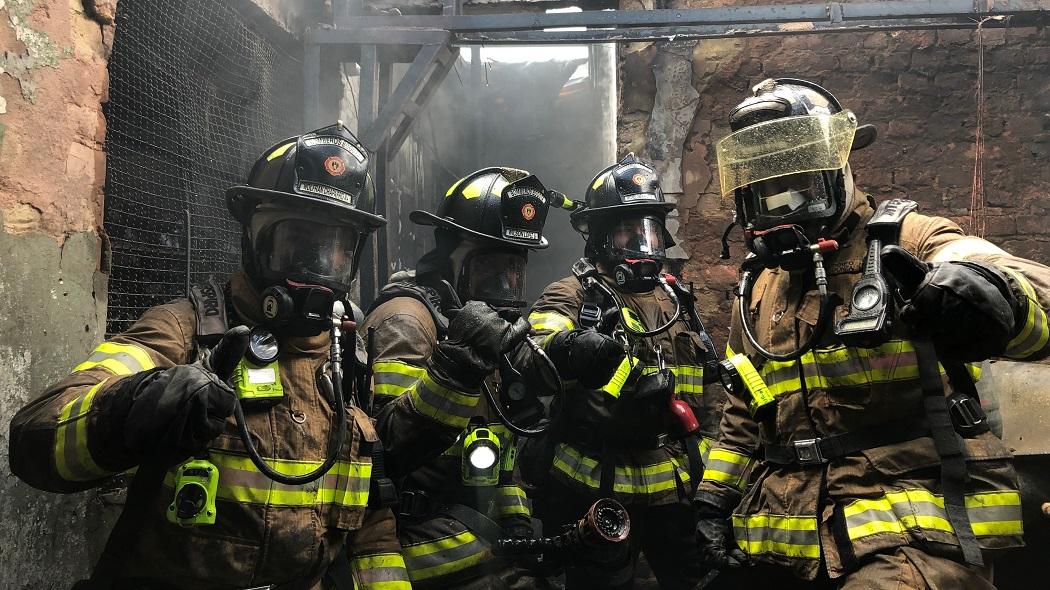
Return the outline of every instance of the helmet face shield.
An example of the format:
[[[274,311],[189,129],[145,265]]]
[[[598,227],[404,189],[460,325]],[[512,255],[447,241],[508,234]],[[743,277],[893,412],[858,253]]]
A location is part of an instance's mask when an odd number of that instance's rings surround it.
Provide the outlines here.
[[[609,252],[614,258],[626,257],[663,258],[665,253],[666,246],[664,236],[666,232],[663,221],[657,215],[648,214],[633,216],[618,220],[610,229],[608,235]]]
[[[527,259],[524,251],[513,251],[505,249],[483,249],[471,251],[465,259],[457,286],[460,293],[468,300],[482,301],[498,307],[523,307],[527,304],[525,300]]]
[[[814,114],[773,119],[740,129],[719,141],[716,147],[722,195],[732,195],[736,190],[770,179],[804,173],[841,169],[846,165],[857,127],[857,117],[850,111],[846,110],[833,114]]]
[[[355,276],[358,254],[362,234],[358,228],[347,224],[334,224],[316,219],[272,212],[253,215],[250,226],[251,239],[259,269],[270,282],[289,279],[294,281],[321,284],[339,292],[347,292]]]

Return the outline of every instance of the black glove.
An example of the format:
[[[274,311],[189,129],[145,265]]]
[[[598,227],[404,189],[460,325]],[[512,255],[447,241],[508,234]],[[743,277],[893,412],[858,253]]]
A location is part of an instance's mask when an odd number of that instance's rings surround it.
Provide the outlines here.
[[[954,360],[977,361],[1001,355],[1020,327],[1018,323],[1026,311],[1027,301],[1016,297],[1002,272],[991,265],[968,261],[929,263],[921,261],[909,252],[897,246],[888,246],[882,249],[883,267],[896,283],[906,301],[900,312],[901,319],[920,335],[930,337],[939,352]]]
[[[574,330],[555,333],[546,347],[546,351],[562,377],[568,380],[576,379],[584,387],[590,389],[599,388],[607,384],[626,356],[623,346],[614,339],[594,330]]]
[[[113,395],[115,414],[120,417],[114,426],[122,427],[124,444],[139,461],[152,459],[175,464],[201,451],[223,431],[225,420],[233,413],[236,395],[227,382],[248,346],[248,328],[240,326],[228,331],[205,361],[187,365],[179,365],[166,369],[155,369],[138,373],[119,382]]]
[[[479,301],[470,301],[454,314],[448,329],[448,338],[437,345],[429,363],[429,370],[448,384],[464,389],[474,389],[498,367],[502,356],[515,348],[527,337],[531,327],[517,312],[498,312],[487,304]]]
[[[731,526],[731,515],[713,504],[702,500],[696,500],[694,504],[696,517],[696,535],[702,561],[706,564],[717,568],[748,566],[749,561],[748,557],[736,544],[733,538]]]

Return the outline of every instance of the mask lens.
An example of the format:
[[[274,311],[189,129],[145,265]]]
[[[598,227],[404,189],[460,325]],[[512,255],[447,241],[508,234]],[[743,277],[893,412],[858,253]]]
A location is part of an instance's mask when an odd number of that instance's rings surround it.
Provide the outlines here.
[[[615,253],[644,256],[663,256],[665,252],[664,235],[664,225],[656,216],[647,215],[641,217],[625,219],[618,222],[610,231],[610,245]]]
[[[526,282],[526,258],[519,253],[500,251],[483,251],[475,254],[466,262],[469,283],[468,294],[470,299],[483,301],[497,305],[524,305]]]
[[[807,174],[795,174],[757,182],[751,188],[758,198],[760,205],[759,210],[761,215],[776,216],[786,216],[800,210],[815,199],[812,183],[813,175]]]
[[[255,241],[260,248],[267,248],[270,252],[262,252],[267,270],[272,273],[293,276],[313,277],[327,281],[348,285],[353,279],[354,250],[358,241],[358,233],[354,228],[343,225],[327,225],[316,221],[301,219],[282,219],[258,231],[262,239]]]

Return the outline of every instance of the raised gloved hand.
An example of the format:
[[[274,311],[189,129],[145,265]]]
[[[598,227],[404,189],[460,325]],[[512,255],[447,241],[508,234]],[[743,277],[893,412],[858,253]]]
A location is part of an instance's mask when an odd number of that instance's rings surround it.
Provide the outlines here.
[[[546,351],[563,379],[571,380],[576,379],[584,387],[590,389],[600,388],[609,381],[626,356],[623,346],[613,338],[593,330],[574,330],[555,333],[546,347]]]
[[[496,369],[502,356],[516,347],[526,338],[531,326],[516,312],[498,312],[488,304],[478,301],[470,301],[457,312],[450,322],[447,339],[437,344],[429,363],[429,369],[447,383],[465,389],[473,389],[479,386],[482,380]]]
[[[696,535],[700,551],[701,558],[706,564],[717,568],[746,566],[749,561],[747,556],[735,543],[732,533],[730,515],[726,511],[707,501],[698,498],[694,502],[696,518]]]
[[[124,444],[139,460],[158,460],[173,465],[201,451],[222,432],[225,420],[233,413],[236,395],[227,382],[248,346],[248,328],[240,326],[228,331],[205,361],[163,369],[144,371],[120,381],[108,396],[114,405],[115,427],[122,428]]]
[[[883,268],[893,277],[906,301],[900,312],[900,318],[920,335],[929,337],[941,353],[955,360],[978,361],[1002,354],[1019,329],[1019,318],[1025,317],[1027,301],[1016,297],[1002,272],[990,265],[971,261],[961,261],[930,263],[924,262],[899,246],[886,246],[882,251]]]

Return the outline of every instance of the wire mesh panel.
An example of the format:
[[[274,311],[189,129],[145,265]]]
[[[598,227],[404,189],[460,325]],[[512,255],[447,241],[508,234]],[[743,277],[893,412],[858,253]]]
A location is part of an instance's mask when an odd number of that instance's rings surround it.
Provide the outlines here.
[[[109,284],[107,333],[125,331],[147,308],[185,295],[187,283],[204,282],[210,275],[225,275],[238,268],[240,229],[226,211],[224,196],[226,188],[243,182],[255,158],[269,145],[302,131],[301,58],[251,28],[245,17],[223,2],[211,0],[122,0],[118,5],[115,42],[109,65],[110,82],[109,101],[105,106],[107,167],[104,224],[112,243],[112,271]]]

